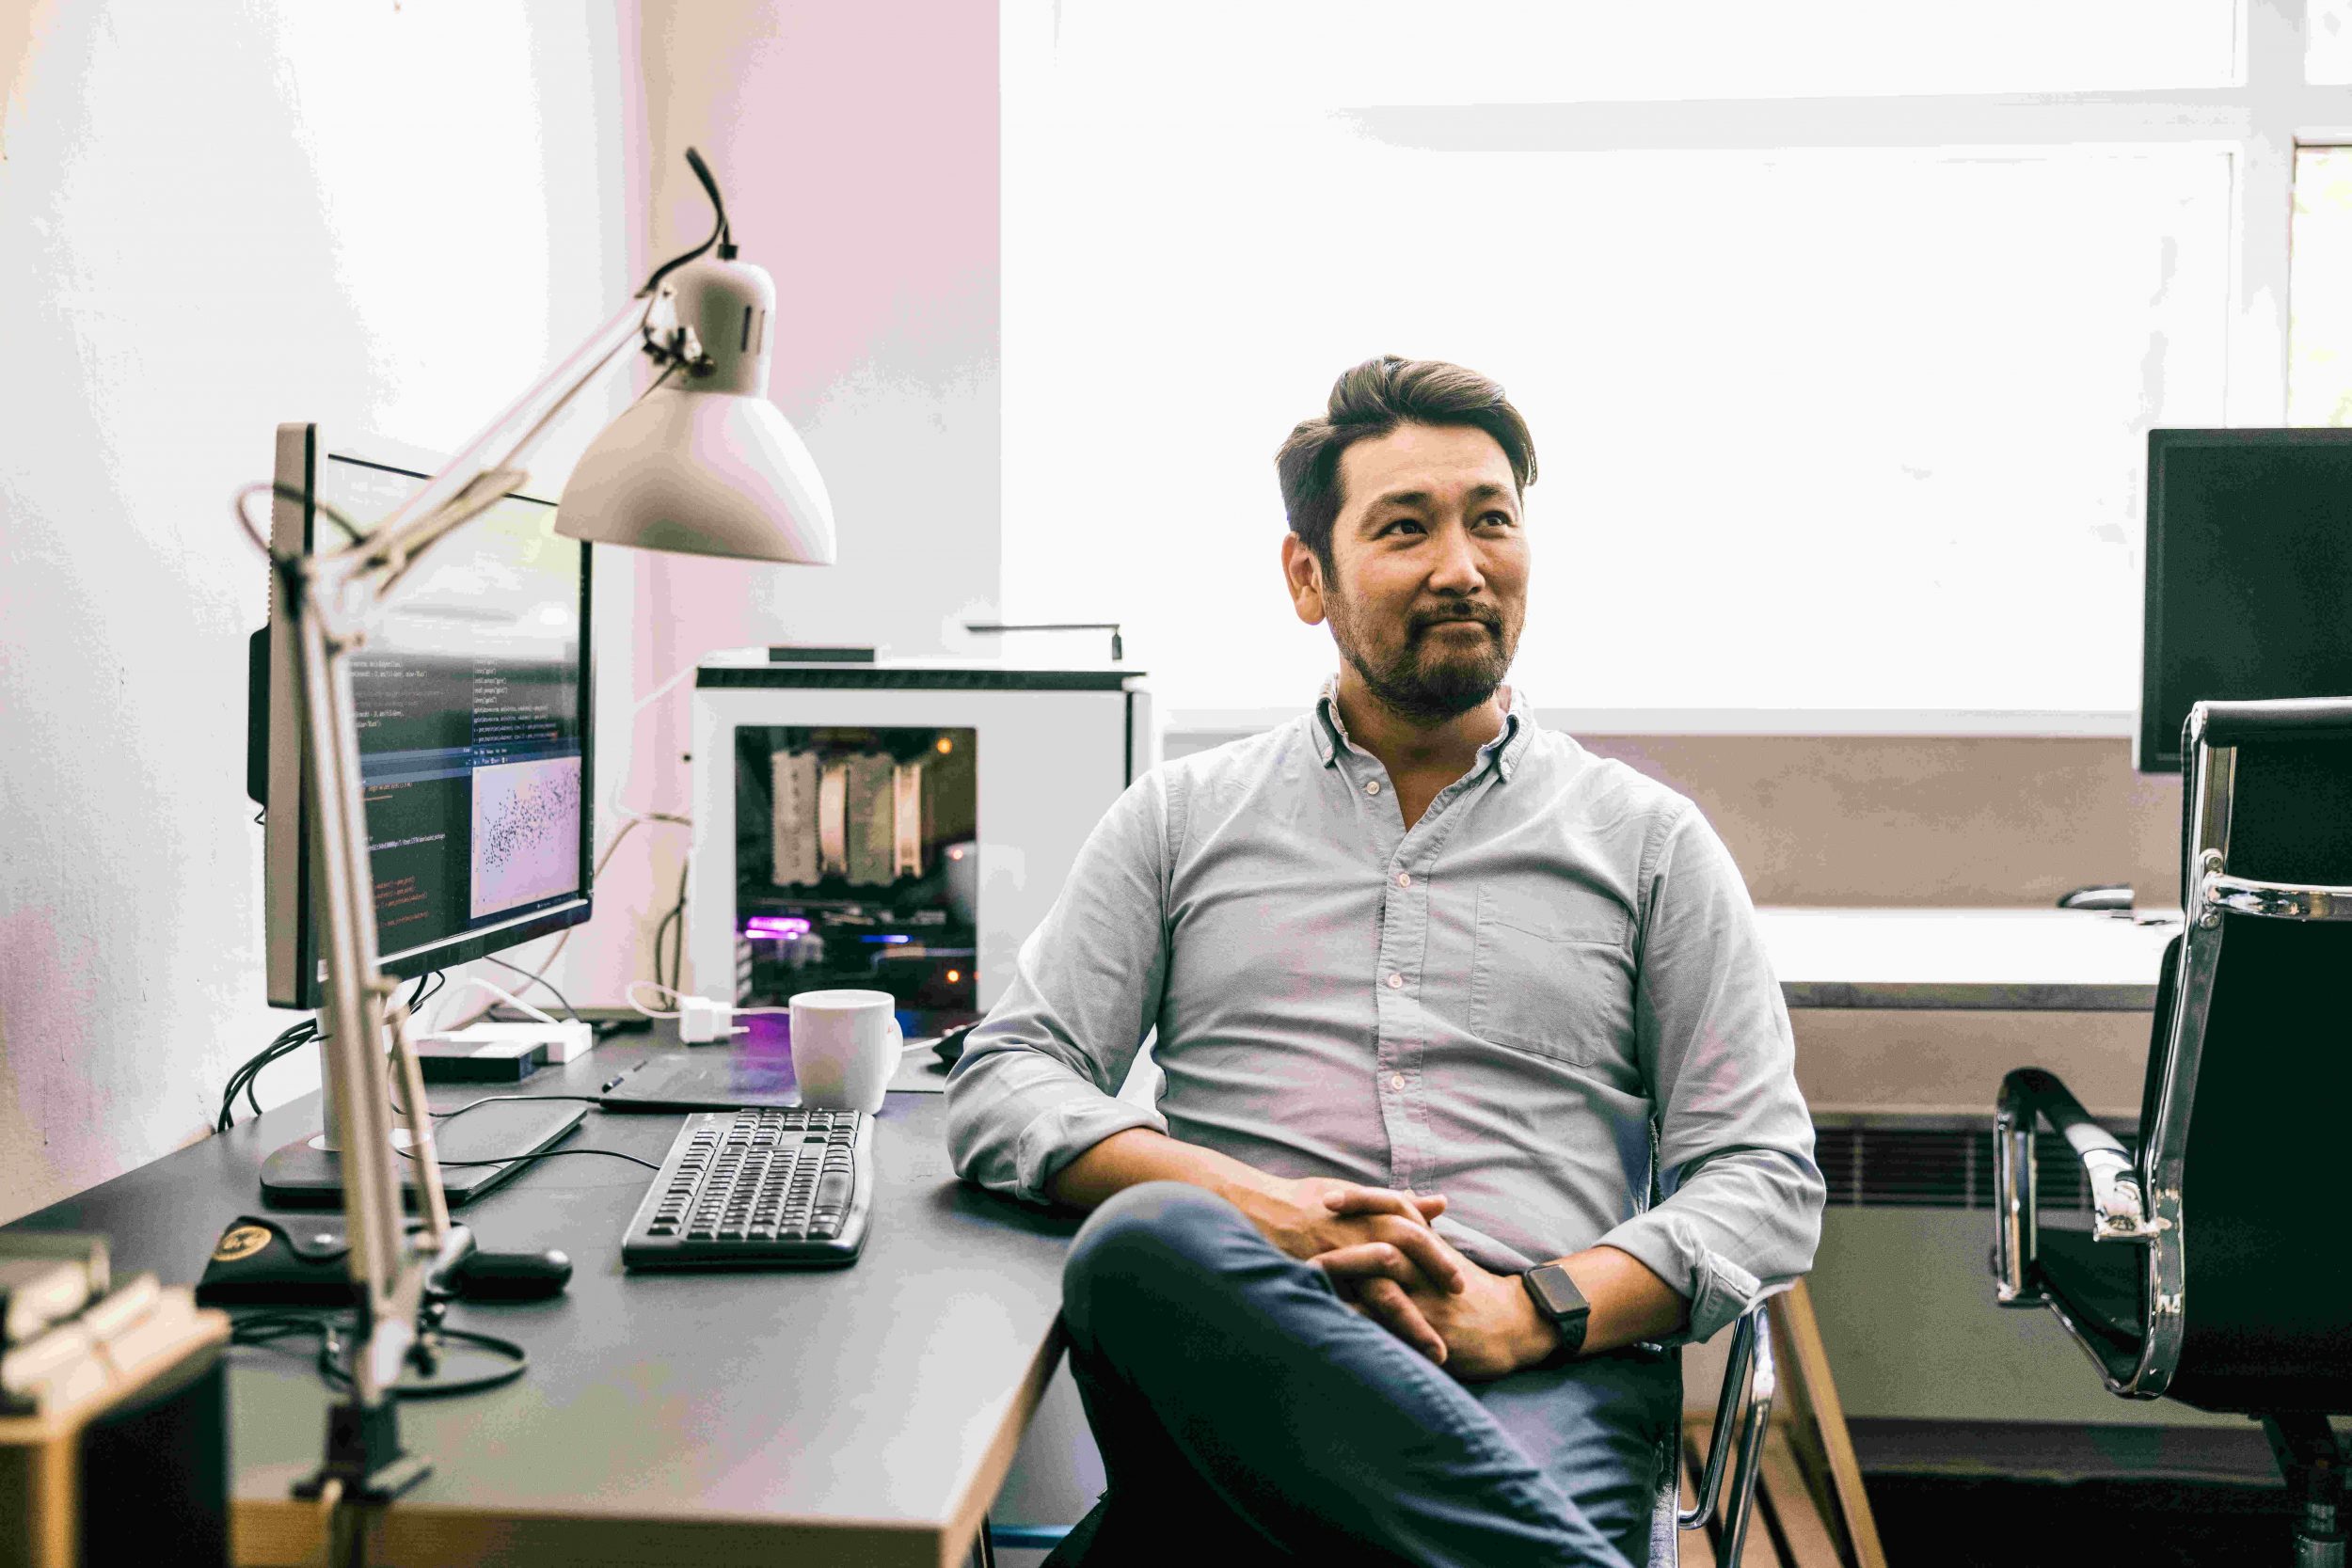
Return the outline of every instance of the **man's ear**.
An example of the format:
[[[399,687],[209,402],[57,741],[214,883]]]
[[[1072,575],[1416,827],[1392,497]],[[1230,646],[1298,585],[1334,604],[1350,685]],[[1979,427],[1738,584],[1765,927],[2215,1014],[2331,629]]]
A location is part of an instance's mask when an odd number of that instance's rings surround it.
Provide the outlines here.
[[[1325,620],[1325,590],[1321,562],[1311,548],[1295,534],[1285,534],[1281,547],[1283,572],[1298,618],[1306,625],[1317,625]]]

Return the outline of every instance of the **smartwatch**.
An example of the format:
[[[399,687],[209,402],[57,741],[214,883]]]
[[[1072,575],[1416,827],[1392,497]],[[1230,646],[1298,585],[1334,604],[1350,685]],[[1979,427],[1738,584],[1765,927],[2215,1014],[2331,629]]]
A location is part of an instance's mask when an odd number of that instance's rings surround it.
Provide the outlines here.
[[[1556,1327],[1563,1342],[1559,1359],[1573,1357],[1581,1351],[1586,1333],[1590,1306],[1564,1267],[1557,1263],[1546,1263],[1525,1271],[1519,1276],[1537,1311]]]

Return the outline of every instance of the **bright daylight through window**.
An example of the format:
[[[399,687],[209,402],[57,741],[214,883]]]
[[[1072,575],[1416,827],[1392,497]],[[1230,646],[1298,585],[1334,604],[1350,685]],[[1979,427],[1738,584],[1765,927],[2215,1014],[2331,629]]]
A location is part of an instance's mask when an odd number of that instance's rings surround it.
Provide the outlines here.
[[[1405,0],[1148,7],[1109,0],[1026,0],[1005,7],[1006,610],[1010,620],[1120,620],[1178,726],[1295,710],[1331,663],[1328,640],[1291,620],[1275,563],[1282,524],[1270,454],[1347,364],[1379,352],[1455,359],[1502,379],[1534,425],[1544,472],[1529,501],[1537,576],[1516,677],[1548,712],[1700,725],[1733,709],[1852,728],[1935,710],[2022,729],[2059,717],[2122,734],[2135,703],[2146,429],[2285,420],[2288,201],[2299,200],[2296,244],[2352,258],[2352,170],[2295,148],[2308,71],[2324,72],[2339,6],[2233,0],[2001,0],[1959,10],[1851,0],[1628,8],[1487,0],[1428,30]],[[2315,284],[2295,311],[2296,417],[2333,423],[2352,392],[2352,312]]]

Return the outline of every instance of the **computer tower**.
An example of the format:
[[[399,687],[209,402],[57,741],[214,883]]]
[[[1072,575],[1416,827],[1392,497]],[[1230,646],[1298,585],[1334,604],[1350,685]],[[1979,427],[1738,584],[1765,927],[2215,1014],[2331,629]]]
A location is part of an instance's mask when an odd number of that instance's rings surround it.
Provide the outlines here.
[[[1159,737],[1143,676],[1120,665],[1037,667],[952,660],[817,661],[751,649],[709,657],[697,672],[692,723],[693,843],[687,892],[687,990],[742,1006],[780,1005],[801,990],[850,988],[889,990],[914,1026],[929,1032],[979,1017],[1003,994],[1018,947],[1047,913],[1090,830],[1127,785],[1159,760]]]

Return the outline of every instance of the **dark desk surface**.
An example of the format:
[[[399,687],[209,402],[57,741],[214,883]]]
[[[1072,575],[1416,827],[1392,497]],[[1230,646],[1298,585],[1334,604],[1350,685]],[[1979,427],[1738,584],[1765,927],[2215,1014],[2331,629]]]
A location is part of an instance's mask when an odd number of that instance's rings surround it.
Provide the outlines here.
[[[562,1247],[576,1265],[567,1293],[548,1303],[453,1307],[450,1322],[522,1341],[532,1362],[520,1381],[485,1395],[404,1405],[403,1435],[436,1469],[378,1522],[372,1561],[960,1563],[1058,1357],[1059,1259],[1074,1224],[966,1187],[948,1169],[941,1096],[893,1093],[878,1122],[878,1207],[863,1258],[847,1271],[623,1275],[622,1232],[654,1173],[627,1162],[582,1156],[547,1160],[457,1213],[488,1251]],[[267,1151],[317,1127],[312,1096],[20,1220],[19,1227],[106,1232],[119,1271],[153,1270],[167,1282],[193,1282],[228,1221],[261,1208],[255,1172]],[[283,1564],[316,1560],[319,1519],[287,1489],[317,1463],[328,1395],[303,1357],[254,1348],[234,1352],[231,1386],[238,1561]],[[659,1163],[681,1118],[593,1111],[565,1146],[618,1148]],[[652,1048],[616,1041],[532,1078],[514,1092],[587,1092]],[[433,1104],[448,1108],[497,1086],[450,1085],[434,1090]]]

